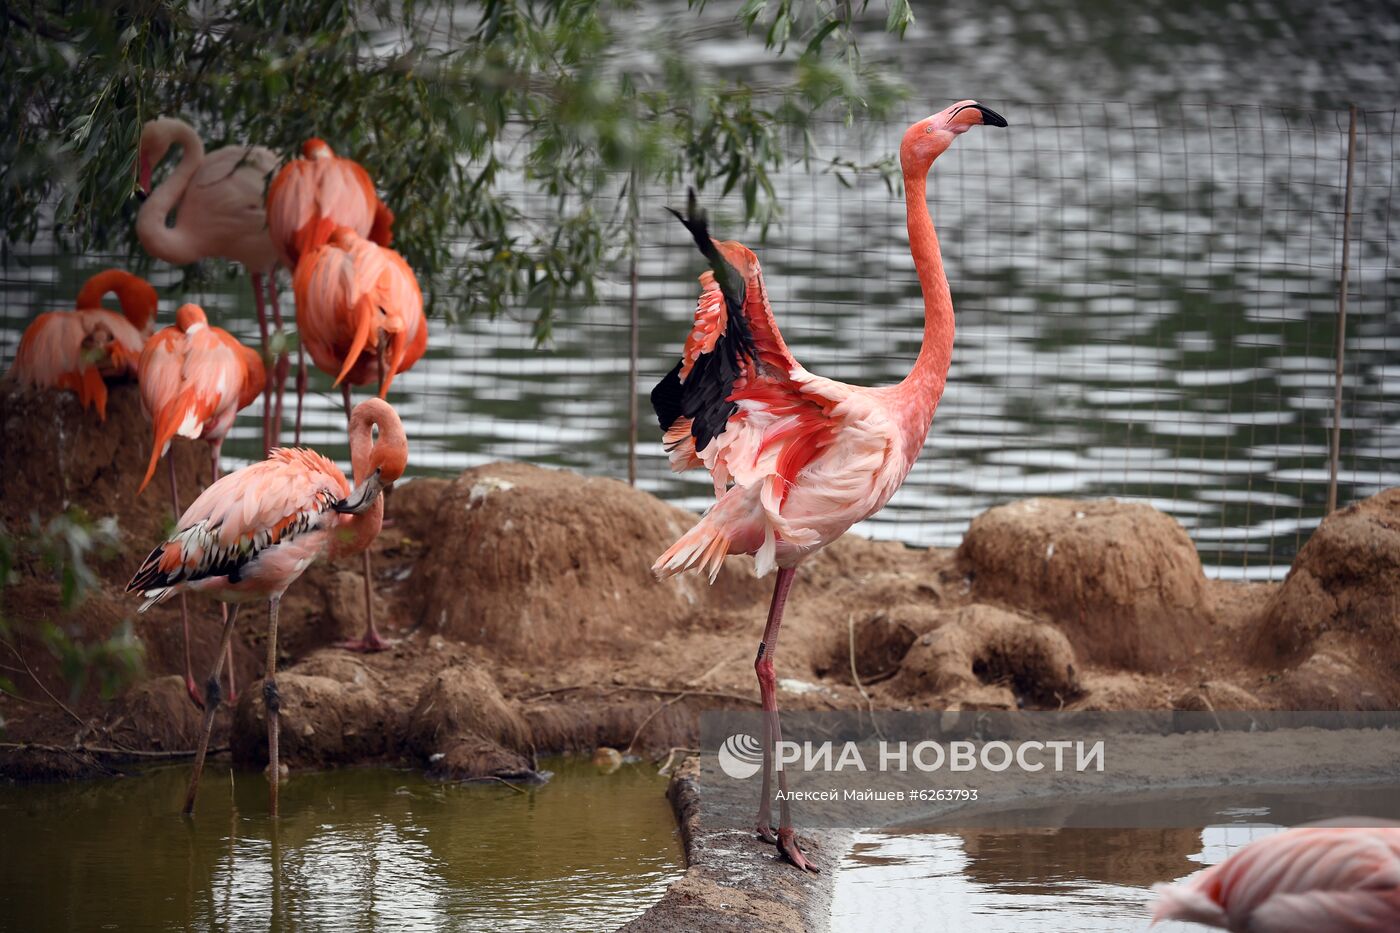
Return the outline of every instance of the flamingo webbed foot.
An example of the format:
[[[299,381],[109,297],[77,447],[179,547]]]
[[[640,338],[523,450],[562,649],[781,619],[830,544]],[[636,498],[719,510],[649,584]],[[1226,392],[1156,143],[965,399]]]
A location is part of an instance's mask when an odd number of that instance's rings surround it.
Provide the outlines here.
[[[790,828],[779,829],[776,845],[780,860],[786,861],[802,871],[819,874],[820,870],[807,859],[799,847],[794,830]]]
[[[398,639],[385,639],[376,632],[372,632],[360,638],[336,643],[336,647],[345,650],[360,653],[376,653],[390,649],[397,643]]]
[[[763,842],[770,844],[778,844],[777,828],[772,826],[765,821],[759,821],[755,828],[755,831],[758,839]]]
[[[205,710],[205,701],[203,696],[198,689],[193,677],[188,673],[186,673],[185,680],[185,688],[192,702],[199,710]]]

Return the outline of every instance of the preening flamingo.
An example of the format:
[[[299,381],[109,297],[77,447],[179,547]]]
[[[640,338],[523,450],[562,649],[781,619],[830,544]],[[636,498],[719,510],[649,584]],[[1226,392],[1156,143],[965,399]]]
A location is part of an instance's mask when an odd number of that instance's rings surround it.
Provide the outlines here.
[[[388,247],[392,241],[393,214],[379,198],[369,173],[356,161],[336,155],[324,140],[313,138],[303,143],[303,158],[290,161],[279,172],[267,190],[267,219],[269,232],[281,261],[295,274],[303,257],[325,242],[337,227],[346,227],[380,246]],[[299,344],[297,381],[298,403],[295,442],[300,443],[301,404],[306,388],[305,347]]]
[[[1224,861],[1177,885],[1156,885],[1158,899],[1153,922],[1168,919],[1190,921],[1241,933],[1378,933],[1400,930],[1400,823],[1372,820],[1369,825],[1350,820],[1289,830],[1254,841]]]
[[[198,133],[188,124],[176,118],[161,118],[146,123],[142,129],[139,158],[139,189],[149,194],[138,213],[136,231],[142,246],[153,256],[176,265],[185,265],[215,256],[240,263],[250,274],[265,359],[269,351],[268,305],[272,305],[273,325],[280,331],[282,324],[275,280],[278,255],[268,232],[264,199],[268,179],[278,163],[277,156],[267,148],[255,145],[223,147],[207,154]],[[280,390],[274,403],[273,380],[269,377],[264,404],[264,449],[275,446],[281,415]],[[175,170],[152,192],[152,173],[174,144],[183,150]],[[279,391],[288,367],[284,353],[278,359]],[[176,222],[169,224],[170,213],[178,210]]]
[[[80,290],[74,311],[48,312],[37,316],[23,334],[9,373],[25,386],[69,389],[77,394],[83,406],[95,408],[101,421],[105,421],[108,394],[105,379],[136,376],[141,351],[152,326],[158,303],[156,291],[148,282],[123,270],[109,269],[92,276]],[[122,315],[101,308],[103,296],[115,291],[122,310]]]
[[[398,253],[362,237],[349,227],[337,227],[327,237],[324,230],[331,222],[323,219],[314,239],[323,241],[300,258],[294,279],[297,321],[301,344],[318,368],[335,377],[335,384],[341,387],[347,419],[351,412],[350,387],[379,379],[379,398],[385,397],[395,375],[410,368],[424,353],[428,334],[421,293],[414,273]],[[362,638],[341,645],[352,650],[377,651],[389,646],[377,631],[373,615],[371,561],[369,551],[364,552],[366,629]],[[296,429],[299,438],[304,384],[299,377]]]
[[[126,588],[146,596],[141,611],[182,591],[204,593],[233,606],[226,619],[213,667],[207,681],[203,728],[183,812],[192,814],[215,713],[221,700],[219,678],[241,603],[267,599],[269,622],[266,669],[263,687],[267,718],[271,812],[277,814],[279,773],[278,742],[280,700],[276,684],[278,602],[289,586],[319,557],[350,555],[367,549],[378,533],[382,516],[382,491],[403,475],[409,450],[399,417],[385,401],[371,398],[359,404],[352,415],[349,432],[354,489],[335,464],[313,450],[276,448],[269,458],[229,474],[209,486],[181,516],[172,535],[149,554]]]
[[[160,458],[166,454],[175,436],[206,440],[210,446],[211,484],[219,479],[221,445],[239,410],[250,405],[265,388],[266,376],[261,354],[241,344],[225,330],[209,325],[204,311],[196,304],[185,304],[177,310],[176,325],[162,330],[149,340],[140,358],[139,379],[143,406],[154,427],[150,462],[138,494],[150,483]],[[188,608],[184,593],[179,594],[183,630],[186,689],[197,706],[203,704],[191,673]],[[169,481],[174,518],[181,514],[173,457],[168,459]],[[230,695],[234,696],[233,669],[230,644]]]
[[[781,740],[773,662],[784,608],[799,562],[882,508],[904,481],[923,445],[949,369],[954,330],[952,301],[926,199],[926,176],[934,160],[962,133],[976,125],[1007,126],[1003,117],[968,99],[910,126],[900,148],[910,245],[924,298],[925,320],[922,346],[911,373],[898,385],[876,388],[850,386],[809,373],[793,358],[776,325],[756,255],[739,243],[712,240],[692,192],[685,224],[712,268],[701,275],[702,291],[681,360],[651,394],[674,471],[704,466],[713,476],[717,500],[702,519],[657,560],[651,570],[660,579],[688,570],[706,571],[713,582],[727,554],[753,554],[759,575],[778,569],[768,618],[755,663],[764,713],[764,770],[756,831],[797,867],[815,871],[799,849],[784,792],[776,838],[771,829],[771,765],[774,743]],[[786,776],[779,771],[779,786],[786,793]]]

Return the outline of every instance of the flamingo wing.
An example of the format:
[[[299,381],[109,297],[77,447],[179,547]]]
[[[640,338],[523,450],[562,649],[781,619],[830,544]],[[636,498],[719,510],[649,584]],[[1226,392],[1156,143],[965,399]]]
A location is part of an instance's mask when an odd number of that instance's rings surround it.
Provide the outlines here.
[[[126,587],[127,592],[139,591],[148,597],[143,609],[165,598],[177,586],[221,576],[237,583],[241,572],[270,548],[304,534],[332,528],[339,517],[331,507],[350,494],[350,486],[338,466],[314,451],[299,449],[275,449],[269,458],[222,477],[203,492],[181,516],[176,532],[151,551]]]
[[[105,422],[107,391],[103,376],[128,376],[136,373],[145,337],[123,316],[99,308],[68,312],[49,312],[38,316],[24,332],[10,371],[17,380],[28,386],[69,389],[77,394],[82,405],[94,408]]]

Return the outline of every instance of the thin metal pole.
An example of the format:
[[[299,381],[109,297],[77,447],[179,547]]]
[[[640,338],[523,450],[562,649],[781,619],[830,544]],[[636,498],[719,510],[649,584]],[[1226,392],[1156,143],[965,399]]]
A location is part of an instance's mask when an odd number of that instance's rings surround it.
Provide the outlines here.
[[[630,263],[630,302],[629,403],[628,480],[631,486],[636,486],[639,409],[638,402],[639,380],[639,272],[638,267],[639,245],[639,203],[637,190],[639,174],[634,165],[629,179]]]
[[[1342,419],[1347,304],[1350,256],[1350,242],[1358,111],[1354,104],[1349,107],[1349,125],[1343,217],[1342,252],[1338,300],[1336,349],[1335,360],[1333,419],[1331,433],[1327,513],[1331,514],[1337,507],[1341,425]]]

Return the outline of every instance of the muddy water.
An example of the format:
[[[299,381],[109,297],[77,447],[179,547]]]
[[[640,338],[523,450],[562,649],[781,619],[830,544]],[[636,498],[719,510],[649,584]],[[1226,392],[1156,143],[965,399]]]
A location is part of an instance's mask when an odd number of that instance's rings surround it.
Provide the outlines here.
[[[1324,511],[1348,101],[1360,103],[1340,501],[1347,502],[1400,482],[1392,455],[1400,435],[1399,227],[1393,206],[1397,174],[1396,35],[1374,27],[1394,17],[1381,0],[1269,5],[1002,1],[919,5],[918,21],[902,44],[874,31],[862,52],[910,87],[910,107],[886,123],[820,127],[814,163],[774,173],[782,216],[767,236],[736,221],[737,199],[705,192],[718,232],[758,247],[782,329],[797,358],[814,372],[862,385],[901,379],[917,353],[922,305],[905,238],[902,202],[874,172],[820,172],[823,158],[867,164],[895,153],[903,126],[952,100],[972,94],[1006,114],[1009,129],[967,134],[937,165],[929,191],[958,311],[958,335],[947,389],[922,459],[890,506],[859,530],[920,545],[955,546],[971,517],[998,503],[1030,495],[1114,496],[1150,502],[1184,523],[1214,575],[1279,578]],[[413,445],[412,471],[446,473],[505,457],[617,477],[627,476],[629,388],[626,271],[619,269],[594,306],[567,308],[543,353],[533,346],[530,308],[455,327],[436,321],[427,357],[392,389]],[[644,191],[640,240],[641,392],[668,371],[688,325],[701,264],[683,231],[661,208],[684,198],[682,186]],[[37,312],[65,306],[87,274],[126,257],[56,256],[40,247],[0,272],[0,366],[11,357],[22,326]],[[178,272],[155,265],[167,322],[182,297],[205,303],[214,321],[250,341],[256,336],[250,286],[211,265],[203,282],[181,295]],[[643,488],[696,510],[711,498],[705,476],[669,474],[644,397],[638,477]],[[347,453],[339,397],[315,374],[305,438],[343,462]],[[767,76],[770,59],[759,41],[722,34],[696,51],[726,74]],[[259,455],[256,416],[243,416],[225,450],[233,465]],[[631,13],[667,30],[691,23],[678,0]],[[541,198],[530,206],[532,228],[553,229],[555,207]],[[716,23],[738,4],[710,4]]]
[[[1400,795],[1393,786],[1336,789],[1190,793],[1118,803],[1072,804],[1011,815],[1020,826],[1062,826],[1054,829],[985,828],[932,831],[932,827],[860,834],[840,866],[833,905],[833,931],[851,933],[870,929],[869,917],[880,916],[880,928],[975,933],[1111,933],[1148,930],[1151,918],[1151,884],[1181,880],[1228,857],[1249,842],[1315,817],[1316,794],[1346,795],[1350,812],[1391,818],[1400,817]],[[1186,933],[1204,928],[1180,922],[1152,926],[1153,933]],[[1074,823],[1111,824],[1116,821],[1140,827],[1113,829],[1075,827]]]
[[[521,794],[505,786],[437,784],[404,770],[366,769],[295,775],[282,789],[283,817],[274,825],[266,818],[266,785],[260,774],[230,771],[220,762],[207,774],[198,814],[192,821],[177,816],[187,771],[181,767],[164,768],[136,777],[63,786],[0,787],[0,930],[408,930],[612,930],[643,911],[681,871],[681,855],[663,781],[651,766],[625,766],[611,775],[601,774],[586,762],[555,760],[552,782]]]

